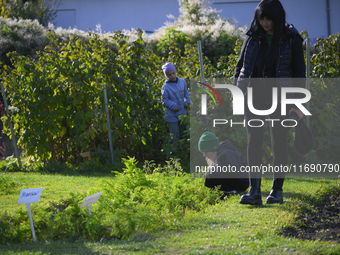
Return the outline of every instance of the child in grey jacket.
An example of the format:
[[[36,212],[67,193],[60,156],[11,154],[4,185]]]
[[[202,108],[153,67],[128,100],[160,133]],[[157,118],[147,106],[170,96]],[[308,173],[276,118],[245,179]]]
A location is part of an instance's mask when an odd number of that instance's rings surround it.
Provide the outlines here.
[[[184,129],[185,128],[178,117],[181,115],[186,115],[186,109],[190,103],[189,93],[187,87],[186,81],[182,78],[177,77],[177,73],[175,68],[173,64],[168,62],[161,67],[167,79],[162,87],[161,91],[162,99],[162,103],[165,108],[165,121],[167,122],[170,132],[170,134],[174,141],[182,138]]]

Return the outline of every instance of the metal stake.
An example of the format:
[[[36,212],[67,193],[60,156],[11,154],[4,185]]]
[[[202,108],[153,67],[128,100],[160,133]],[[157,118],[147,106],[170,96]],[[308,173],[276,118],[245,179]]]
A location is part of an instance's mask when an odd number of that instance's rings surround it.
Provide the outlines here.
[[[104,97],[105,109],[107,116],[108,134],[109,139],[109,143],[111,155],[112,164],[114,164],[114,157],[112,141],[112,136],[111,132],[110,119],[108,105],[107,95],[106,84],[103,85]]]

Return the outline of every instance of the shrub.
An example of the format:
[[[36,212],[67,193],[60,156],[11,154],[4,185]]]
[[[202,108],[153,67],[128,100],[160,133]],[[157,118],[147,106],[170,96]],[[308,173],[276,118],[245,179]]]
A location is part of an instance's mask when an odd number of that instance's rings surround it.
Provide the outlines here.
[[[311,128],[317,142],[317,156],[325,162],[327,163],[334,162],[338,162],[338,156],[334,149],[337,148],[340,141],[340,121],[338,117],[340,114],[340,90],[339,86],[340,68],[340,34],[334,34],[325,39],[319,38],[316,45],[314,47],[314,53],[311,58],[311,75],[312,79],[311,88],[312,97],[311,110],[313,115],[311,118]]]
[[[157,155],[161,153],[158,145],[162,143],[162,137],[164,130],[163,111],[159,100],[160,93],[159,84],[164,81],[159,79],[161,71],[159,57],[145,49],[144,41],[140,38],[131,44],[127,44],[123,35],[117,32],[112,39],[117,43],[113,46],[108,40],[100,40],[99,36],[91,33],[87,42],[73,36],[69,42],[59,42],[59,38],[54,33],[49,37],[50,43],[44,50],[38,53],[39,59],[35,60],[12,53],[14,70],[5,67],[3,78],[3,82],[10,97],[9,102],[14,108],[19,109],[14,114],[13,120],[20,136],[18,143],[26,151],[28,156],[35,156],[44,161],[53,159],[59,162],[76,161],[80,152],[99,149],[108,149],[107,134],[108,128],[103,95],[103,84],[107,85],[108,102],[111,121],[114,148],[125,149],[133,156]],[[147,151],[144,146],[150,146]]]
[[[49,27],[47,28],[40,24],[37,20],[33,20],[20,18],[5,18],[0,16],[0,61],[4,65],[8,65],[12,66],[8,57],[7,58],[7,53],[15,51],[20,55],[31,57],[34,59],[38,58],[37,52],[41,51],[49,44],[48,31],[51,30],[55,32],[55,36],[54,40],[59,43],[69,42],[72,38],[77,37],[77,38],[87,42],[89,41],[88,33],[75,28],[69,29],[64,29],[60,27],[54,28],[54,24],[49,24]],[[101,33],[99,26],[96,31],[102,40],[106,39],[114,46],[115,40],[111,38],[114,36],[114,33]],[[1,63],[0,64],[1,69]]]
[[[109,104],[114,144],[114,149],[127,151],[125,155],[135,156],[138,160],[153,159],[161,162],[165,157],[165,151],[170,145],[163,115],[163,108],[160,101],[160,89],[165,79],[160,67],[167,61],[173,62],[178,71],[178,75],[186,80],[191,95],[196,92],[190,88],[190,79],[200,77],[200,67],[198,57],[197,40],[201,40],[203,44],[204,73],[206,78],[232,78],[240,50],[245,28],[237,28],[232,22],[220,18],[217,11],[210,8],[202,1],[186,0],[180,2],[180,17],[150,35],[137,30],[112,33],[102,33],[98,25],[97,34],[84,32],[76,29],[58,29],[47,39],[43,39],[48,30],[33,21],[4,19],[0,17],[1,25],[0,50],[3,63],[10,64],[5,54],[12,51],[13,70],[7,66],[1,76],[6,87],[10,103],[20,111],[12,118],[20,135],[19,142],[29,155],[34,155],[44,161],[52,158],[60,163],[70,160],[74,163],[81,160],[79,153],[83,151],[108,151],[106,116],[103,106],[102,84],[106,84],[108,88]],[[311,106],[313,116],[311,120],[311,129],[318,143],[317,154],[321,161],[337,158],[334,148],[339,140],[339,120],[333,116],[339,116],[339,92],[336,83],[321,83],[311,88],[313,96]],[[312,60],[312,77],[339,77],[339,34],[325,39],[319,39]],[[232,128],[227,133],[233,144],[238,143],[239,148],[245,148],[245,133]],[[293,133],[289,137],[290,161],[302,160],[293,149]],[[179,152],[186,161],[189,157],[186,147],[189,141],[179,141]],[[269,144],[268,129],[266,131],[265,161],[270,161],[272,156]],[[99,156],[101,162],[107,161],[104,157]],[[230,116],[229,110],[220,109]]]
[[[46,32],[46,29],[35,20],[34,21],[21,19],[13,19],[0,17],[0,61],[2,64],[11,65],[9,59],[6,55],[8,52],[15,51],[20,55],[29,56],[36,59],[37,57],[36,52],[42,50],[48,43]]]
[[[245,27],[237,27],[232,20],[227,20],[219,16],[219,11],[216,10],[209,7],[206,1],[198,0],[180,0],[180,16],[177,18],[171,15],[169,17],[176,20],[172,23],[168,23],[164,26],[160,28],[150,35],[145,34],[143,38],[148,43],[148,47],[152,48],[159,56],[167,58],[169,55],[172,47],[176,47],[180,49],[181,53],[184,55],[186,44],[195,45],[197,48],[197,41],[201,39],[203,55],[207,57],[212,65],[216,67],[217,63],[221,56],[227,56],[233,52],[234,44],[237,39],[243,39],[245,34]],[[131,36],[136,32],[133,30],[131,31],[125,31],[125,33]]]
[[[38,240],[66,240],[73,241],[82,238],[97,241],[104,237],[109,238],[127,238],[135,234],[148,232],[165,227],[176,228],[189,212],[203,210],[210,204],[214,204],[218,200],[218,193],[203,186],[202,179],[192,179],[189,174],[183,173],[181,166],[175,162],[173,166],[161,167],[152,162],[147,162],[142,169],[138,167],[135,158],[124,159],[124,172],[117,174],[114,180],[106,179],[97,183],[87,194],[92,194],[103,191],[99,201],[92,205],[92,216],[88,214],[87,208],[79,208],[86,194],[71,194],[67,197],[56,201],[50,201],[46,204],[32,203],[32,211],[36,235]],[[32,240],[29,219],[27,211],[21,209],[12,214],[5,212],[0,212],[0,243],[15,242],[26,242]]]
[[[23,0],[4,0],[4,11],[6,18],[19,19],[25,19],[36,20],[43,26],[47,27],[48,23],[56,17],[57,9],[61,2],[61,0],[37,0],[33,1]]]
[[[100,223],[100,218],[102,214],[98,212],[94,215],[90,216],[85,208],[80,208],[80,199],[84,197],[84,194],[70,194],[69,197],[55,201],[51,201],[46,205],[32,204],[31,209],[34,222],[35,232],[38,240],[65,240],[74,241],[80,238],[85,238],[98,241],[104,236],[110,236],[107,228]],[[0,243],[15,242],[27,242],[32,240],[32,236],[28,214],[27,210],[17,210],[15,214],[10,214],[6,212],[1,212],[0,223]]]
[[[107,220],[113,228],[112,234],[121,238],[126,238],[136,232],[145,232],[166,226],[175,227],[175,223],[185,216],[187,211],[201,211],[209,204],[215,203],[218,197],[216,192],[212,192],[203,186],[202,179],[192,179],[189,174],[184,173],[180,165],[174,161],[172,166],[161,167],[152,162],[145,165],[143,170],[137,166],[137,161],[133,158],[124,159],[125,168],[123,173],[118,173],[114,180],[107,180],[98,184],[98,187],[92,189],[91,193],[103,191],[97,210],[102,211],[106,211],[110,214]]]

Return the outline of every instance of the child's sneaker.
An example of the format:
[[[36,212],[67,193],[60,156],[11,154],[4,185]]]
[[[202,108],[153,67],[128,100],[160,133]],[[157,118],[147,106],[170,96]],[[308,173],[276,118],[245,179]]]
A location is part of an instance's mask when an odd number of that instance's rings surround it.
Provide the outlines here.
[[[220,196],[220,200],[223,201],[225,200],[229,197],[234,195],[238,195],[238,192],[235,190],[231,191],[224,191],[222,195]]]

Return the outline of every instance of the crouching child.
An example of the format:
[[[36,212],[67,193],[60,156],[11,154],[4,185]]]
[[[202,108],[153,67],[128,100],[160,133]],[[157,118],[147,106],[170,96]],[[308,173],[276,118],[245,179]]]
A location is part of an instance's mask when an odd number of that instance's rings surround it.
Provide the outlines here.
[[[209,188],[214,189],[219,186],[219,190],[223,191],[223,195],[219,198],[222,200],[233,194],[237,194],[246,190],[249,186],[249,176],[247,172],[243,172],[247,163],[239,151],[238,152],[229,141],[220,142],[216,135],[210,132],[204,132],[200,138],[198,144],[198,148],[203,154],[209,166],[207,169],[205,176],[205,186]]]

